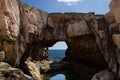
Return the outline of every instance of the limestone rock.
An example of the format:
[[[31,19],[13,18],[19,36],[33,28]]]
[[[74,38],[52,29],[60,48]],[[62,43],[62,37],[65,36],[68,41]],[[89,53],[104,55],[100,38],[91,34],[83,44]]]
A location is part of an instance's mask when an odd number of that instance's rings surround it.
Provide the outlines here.
[[[38,41],[42,39],[43,39],[43,29],[46,27],[47,23],[47,14],[48,16],[47,12],[43,11],[33,7],[29,7],[28,5],[24,4],[22,7],[22,14],[23,18],[22,16],[22,22],[24,27],[25,33],[25,42],[27,43],[31,43],[32,38],[34,38],[34,42],[35,41]],[[34,37],[32,36],[34,35]]]
[[[118,49],[120,49],[120,34],[113,34],[113,38],[112,36],[113,40],[117,46]]]
[[[1,24],[0,29],[0,40],[2,45],[2,49],[3,49],[5,53],[6,61],[7,62],[14,66],[17,65],[19,65],[20,59],[20,54],[18,50],[19,47],[18,42],[18,38],[20,34],[20,11],[19,9],[20,5],[20,1],[18,0],[2,0],[0,4],[0,26]]]
[[[120,15],[119,14],[120,13],[120,0],[111,0],[109,7],[110,7],[110,12],[106,15],[106,19],[109,22],[109,34],[110,36],[109,36],[109,40],[110,40],[110,37],[112,38],[111,40],[112,41],[112,45],[114,49],[113,48],[111,52],[112,52],[112,54],[115,54],[111,56],[111,55],[109,55],[110,63],[108,62],[109,65],[109,68],[112,68],[112,70],[120,80],[120,71],[119,70],[120,69],[119,57],[120,55],[119,52],[120,52],[120,46],[119,45],[120,42],[119,42],[119,34],[120,34]],[[112,64],[111,64],[111,61],[112,61]],[[114,53],[112,51],[114,51]],[[110,66],[110,64],[112,65]]]
[[[112,0],[110,4],[110,10],[114,16],[116,21],[119,26],[120,26],[119,24],[120,22],[120,14],[119,16],[120,10],[120,0]]]
[[[33,62],[28,58],[26,62],[25,63],[27,64],[29,71],[34,79],[35,80],[42,80],[40,73],[40,67],[39,67]],[[40,65],[39,64],[39,66],[40,66]]]
[[[17,38],[19,34],[20,18],[19,4],[20,6],[19,1],[20,0],[2,0],[0,4],[0,11],[1,9],[0,14],[0,25],[1,23],[0,31],[1,29],[0,33],[0,37],[3,39],[7,40],[11,40],[15,41],[16,40],[16,36]]]
[[[105,15],[96,15],[92,12],[88,13],[52,13],[48,14],[47,12],[38,9],[25,4],[21,5],[19,0],[2,0],[0,3],[0,48],[3,52],[0,53],[0,61],[4,61],[4,60],[12,65],[12,66],[17,65],[21,65],[25,62],[27,65],[33,78],[37,80],[41,80],[40,73],[40,69],[44,71],[49,70],[50,68],[51,61],[49,61],[49,55],[47,51],[49,47],[53,45],[58,41],[64,41],[68,44],[68,48],[66,52],[66,56],[63,61],[65,60],[69,62],[72,62],[73,66],[78,65],[82,63],[86,65],[88,65],[87,70],[94,66],[97,72],[98,71],[102,70],[109,67],[118,78],[118,73],[120,76],[120,69],[118,69],[120,66],[120,54],[119,56],[120,50],[120,43],[119,39],[120,27],[120,0],[112,0],[110,4],[110,12],[109,12]],[[94,75],[98,76],[105,73],[105,76],[99,78],[102,80],[111,78],[111,80],[113,79],[113,77],[111,73],[104,71]],[[3,76],[2,69],[0,69],[0,76]],[[20,70],[20,75],[24,76]],[[27,61],[28,57],[32,58],[28,60]],[[90,71],[94,72],[94,69]],[[5,51],[5,57],[4,55],[3,51],[4,53]],[[32,61],[36,61],[37,62],[32,62]],[[96,77],[93,79],[96,80]],[[7,77],[3,77],[1,78],[5,78]],[[14,70],[13,67],[12,70]],[[90,74],[92,73],[87,73]]]
[[[88,16],[89,14],[90,13],[86,14],[78,13],[68,13],[64,14],[64,21],[66,25],[67,29],[66,28],[68,38],[69,37],[73,37],[85,35],[91,33],[89,30],[89,29],[86,22],[87,19],[86,20],[85,17],[87,18],[87,14]],[[90,18],[91,17],[89,17],[89,18]]]
[[[12,68],[9,64],[2,62],[0,62],[0,80],[33,80],[32,77],[29,76],[24,74],[21,70],[16,68]]]
[[[92,80],[116,80],[114,76],[110,71],[106,70],[105,71],[101,71],[97,73],[93,76]]]
[[[108,12],[105,16],[106,17],[106,21],[110,24],[111,24],[115,22],[115,18],[112,12]]]
[[[1,51],[0,54],[0,63],[2,60],[3,62],[5,58],[5,54],[4,51]]]
[[[51,60],[44,60],[40,62],[40,68],[42,73],[45,73],[49,71],[50,69],[51,71],[51,64],[54,62]]]
[[[73,37],[87,34],[88,33],[89,35],[90,32],[85,21],[84,20],[80,20],[82,21],[75,22],[68,24],[67,31],[68,37]]]
[[[52,27],[53,28],[53,32],[52,31],[55,40],[66,40],[67,38],[65,30],[66,30],[66,26],[64,25],[64,18],[62,13],[51,13],[51,14],[49,14],[48,16],[50,20],[49,20],[49,22],[48,22],[50,25],[52,24],[51,22],[53,22],[53,26]],[[51,23],[51,24],[50,23]]]

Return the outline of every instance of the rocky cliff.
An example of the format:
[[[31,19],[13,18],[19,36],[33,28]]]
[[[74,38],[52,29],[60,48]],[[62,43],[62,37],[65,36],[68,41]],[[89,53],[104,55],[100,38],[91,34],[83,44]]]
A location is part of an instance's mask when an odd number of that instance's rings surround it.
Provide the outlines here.
[[[45,72],[50,69],[50,65],[52,62],[49,57],[48,51],[48,47],[53,46],[56,42],[61,41],[65,41],[68,47],[66,51],[66,56],[62,61],[66,62],[70,62],[73,69],[79,74],[83,76],[83,79],[90,80],[92,77],[92,80],[119,80],[120,78],[120,53],[119,55],[120,49],[120,41],[119,43],[120,36],[119,32],[120,14],[119,16],[120,10],[120,0],[112,0],[110,4],[110,12],[104,15],[98,15],[91,12],[89,13],[48,13],[44,11],[30,6],[26,4],[22,5],[20,1],[18,0],[4,0],[0,2],[0,61],[6,62],[13,66],[14,67],[18,67],[23,70],[23,72],[33,77],[28,77],[24,76],[24,74],[20,72],[25,78],[24,80],[31,80],[32,78],[36,80],[41,80],[40,72],[43,70],[43,72]],[[0,78],[2,74],[3,75],[4,70],[3,72],[0,72]],[[42,66],[44,66],[47,65],[46,69]],[[18,80],[23,78],[15,78],[18,79]],[[101,77],[101,74],[105,74],[103,75]],[[82,73],[85,72],[85,74]],[[92,75],[95,74],[94,76]],[[87,78],[85,77],[88,76]]]

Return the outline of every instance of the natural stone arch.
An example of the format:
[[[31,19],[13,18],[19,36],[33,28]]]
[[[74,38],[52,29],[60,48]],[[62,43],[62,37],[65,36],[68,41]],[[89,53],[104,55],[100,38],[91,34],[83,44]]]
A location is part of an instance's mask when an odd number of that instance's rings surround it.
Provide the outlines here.
[[[2,0],[0,4],[0,10],[1,8],[0,17],[0,26],[1,24],[0,31],[0,45],[1,49],[5,52],[5,61],[12,65],[13,66],[19,66],[19,63],[24,62],[25,62],[28,57],[28,56],[32,56],[33,60],[41,61],[41,58],[37,57],[43,53],[42,51],[47,51],[47,47],[48,47],[54,44],[55,42],[60,41],[66,41],[68,45],[67,54],[65,60],[70,61],[74,63],[80,63],[81,59],[85,61],[87,60],[89,63],[89,59],[94,65],[95,62],[95,65],[103,62],[105,63],[106,62],[102,60],[106,60],[109,67],[115,75],[119,78],[120,74],[120,64],[119,55],[120,51],[119,46],[119,41],[120,37],[119,36],[120,30],[118,30],[120,25],[120,14],[119,16],[120,10],[120,0],[112,0],[110,4],[110,13],[109,13],[105,15],[97,15],[93,13],[54,13],[48,14],[47,12],[40,10],[36,8],[30,7],[27,5],[23,5],[19,4],[21,0]],[[89,54],[84,57],[85,56],[81,54],[85,51],[88,52],[88,53],[92,51],[96,51],[97,55],[102,54],[102,58],[96,57],[96,54],[90,55]],[[94,45],[89,45],[89,43],[91,43]],[[106,59],[103,59],[103,55],[104,57]],[[103,66],[102,69],[104,69]],[[87,44],[86,46],[84,45]],[[24,56],[25,58],[22,57]]]

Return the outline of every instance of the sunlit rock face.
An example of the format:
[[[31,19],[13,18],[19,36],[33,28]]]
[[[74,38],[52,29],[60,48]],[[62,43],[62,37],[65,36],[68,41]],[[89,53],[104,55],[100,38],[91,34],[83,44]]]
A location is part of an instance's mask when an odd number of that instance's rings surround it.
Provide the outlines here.
[[[116,61],[116,63],[112,61],[108,63],[110,68],[111,68],[113,72],[115,72],[119,79],[120,77],[120,65],[119,67],[120,63],[120,59],[119,61],[120,57],[120,53],[119,55],[120,51],[120,45],[119,47],[120,43],[119,41],[120,37],[119,38],[120,34],[120,23],[119,25],[120,21],[120,14],[119,16],[120,10],[120,0],[112,0],[109,6],[110,8],[109,16],[110,15],[112,15],[108,17],[108,15],[107,14],[107,19],[106,20],[108,21],[109,25],[109,29],[110,35],[116,47],[115,46],[114,55],[114,59],[115,57],[114,61]],[[110,57],[113,58],[113,56]],[[110,64],[112,63],[113,63],[113,64]],[[113,65],[114,64],[114,68]]]
[[[0,28],[1,32],[0,30],[0,35],[2,39],[9,40],[9,41],[12,40],[10,41],[14,40],[15,41],[18,36],[19,32],[20,20],[20,13],[19,9],[20,3],[19,5],[19,0],[3,0],[2,2],[1,0],[0,7],[0,11],[1,9],[0,14],[0,21],[1,27]]]
[[[114,16],[117,24],[118,23],[119,25],[120,21],[120,15],[119,17],[120,9],[120,0],[112,0],[109,6],[110,6],[110,11]]]
[[[36,41],[40,42],[38,41],[43,40],[43,31],[45,30],[42,30],[46,27],[47,23],[47,17],[48,13],[46,12],[33,7],[27,6],[29,5],[24,4],[22,7],[22,22],[24,23],[22,23],[24,27],[25,33],[25,42],[28,43],[32,42],[31,40],[30,42],[29,36],[32,36],[30,37],[34,36],[34,43]]]
[[[0,80],[34,80],[32,77],[28,76],[25,74],[19,69],[11,67],[8,63],[0,62]]]
[[[25,47],[26,45],[28,49],[25,50],[29,52],[26,52],[33,57],[31,58],[34,58],[36,60],[41,60],[42,58],[43,57],[44,60],[45,56],[43,56],[42,57],[42,53],[45,55],[45,51],[44,53],[45,50],[43,46],[44,46],[43,40],[44,36],[43,37],[44,33],[44,29],[46,28],[47,22],[47,17],[48,13],[44,11],[40,10],[36,8],[31,7],[25,4],[22,6],[21,16],[22,14],[21,18],[22,30],[23,33],[22,34],[24,35],[24,39]],[[46,59],[47,57],[48,59],[49,54],[48,56],[46,51]],[[30,50],[32,51],[29,51]]]
[[[18,53],[18,47],[19,49],[18,41],[18,37],[20,33],[20,14],[19,7],[20,5],[19,0],[2,0],[0,3],[0,36],[1,46],[0,44],[1,50],[4,50],[6,58],[6,61],[13,65],[14,65],[15,62],[16,65],[20,62],[18,61],[19,59],[18,55],[21,53]]]

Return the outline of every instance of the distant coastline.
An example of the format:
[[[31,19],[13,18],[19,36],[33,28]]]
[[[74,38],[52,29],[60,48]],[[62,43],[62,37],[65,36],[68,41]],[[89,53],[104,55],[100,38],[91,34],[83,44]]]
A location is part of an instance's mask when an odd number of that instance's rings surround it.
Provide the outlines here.
[[[56,61],[58,61],[62,60],[65,56],[65,51],[67,50],[63,49],[51,49],[47,51],[49,52],[51,59],[52,59]]]

